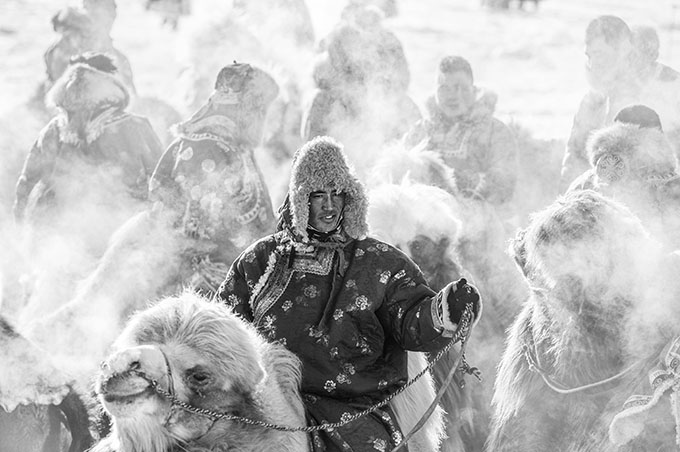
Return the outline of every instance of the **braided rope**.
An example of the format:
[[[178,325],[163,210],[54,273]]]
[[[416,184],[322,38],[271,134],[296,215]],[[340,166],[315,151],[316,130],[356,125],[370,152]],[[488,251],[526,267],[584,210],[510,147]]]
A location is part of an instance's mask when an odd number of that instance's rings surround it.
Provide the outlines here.
[[[311,432],[325,430],[330,431],[342,427],[367,415],[386,405],[395,397],[403,392],[434,367],[437,362],[448,352],[453,345],[459,341],[464,345],[470,332],[473,317],[472,304],[468,303],[459,323],[459,328],[446,346],[438,352],[434,359],[421,371],[408,381],[404,385],[381,401],[360,412],[354,414],[342,421],[302,427],[276,424],[203,408],[199,408],[180,400],[176,396],[160,387],[156,380],[137,370],[130,371],[148,382],[154,391],[176,405],[189,412],[208,417],[216,421],[221,419],[235,421],[246,424],[280,431],[295,432]],[[467,373],[472,372],[463,357],[458,359],[464,364],[460,368]]]
[[[530,349],[529,345],[524,345],[524,356],[530,371],[535,372],[540,376],[548,388],[559,394],[566,395],[574,394],[595,388],[599,388],[610,383],[618,381],[637,367],[639,363],[635,362],[618,373],[610,377],[594,382],[575,387],[570,387],[554,379],[541,365],[538,356],[538,352],[534,343],[534,350]],[[606,387],[602,392],[608,390]]]

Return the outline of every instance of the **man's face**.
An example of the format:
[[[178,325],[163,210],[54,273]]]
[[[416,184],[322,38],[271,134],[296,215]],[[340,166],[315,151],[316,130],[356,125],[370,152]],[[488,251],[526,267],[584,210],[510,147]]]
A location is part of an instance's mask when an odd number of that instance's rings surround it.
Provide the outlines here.
[[[587,58],[586,67],[590,80],[599,86],[614,82],[616,78],[623,68],[622,64],[624,60],[624,48],[618,48],[605,42],[604,38],[597,37],[586,43],[585,53]]]
[[[313,191],[309,197],[309,217],[308,224],[318,231],[323,232],[329,232],[334,230],[339,224],[341,220],[343,211],[345,204],[345,194],[334,190]]]
[[[439,72],[436,96],[437,103],[442,113],[448,118],[455,119],[467,114],[474,103],[475,95],[475,91],[472,78],[466,73],[462,71],[448,73]]]

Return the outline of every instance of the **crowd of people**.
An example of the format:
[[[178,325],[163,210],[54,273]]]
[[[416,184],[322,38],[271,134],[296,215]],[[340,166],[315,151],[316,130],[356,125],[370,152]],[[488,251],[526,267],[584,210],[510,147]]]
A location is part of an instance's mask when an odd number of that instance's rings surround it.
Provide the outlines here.
[[[516,231],[533,220],[519,217],[525,207],[519,198],[521,141],[515,130],[496,116],[497,94],[475,84],[474,70],[464,55],[448,55],[441,59],[423,112],[409,95],[410,71],[402,43],[383,20],[398,13],[395,2],[351,0],[329,35],[317,40],[303,1],[277,2],[299,21],[291,41],[315,54],[308,76],[314,91],[307,106],[301,97],[306,81],[281,79],[261,65],[262,53],[250,61],[221,61],[219,73],[198,73],[190,107],[196,110],[185,119],[165,101],[138,96],[130,62],[109,36],[117,14],[115,0],[83,0],[82,6],[60,10],[51,21],[60,38],[45,52],[46,78],[31,101],[46,120],[17,177],[14,213],[16,224],[30,232],[27,246],[38,254],[56,234],[78,241],[90,260],[63,263],[59,278],[106,274],[95,263],[106,253],[107,265],[136,266],[114,241],[134,243],[143,251],[151,226],[128,226],[128,219],[143,216],[181,239],[171,280],[153,285],[149,299],[175,294],[187,287],[234,310],[268,340],[285,346],[302,361],[301,392],[310,426],[348,419],[385,399],[409,380],[409,352],[423,352],[431,361],[436,386],[446,385],[447,366],[463,361],[442,403],[447,427],[441,450],[481,451],[491,432],[491,419],[509,418],[508,412],[495,413],[490,398],[507,331],[538,290],[558,290],[546,267],[525,262],[530,233],[536,242],[550,243],[549,234],[570,227],[559,222],[553,229]],[[594,18],[584,31],[589,89],[575,114],[558,179],[543,187],[546,205],[557,199],[587,199],[589,203],[621,203],[627,210],[610,210],[633,216],[669,254],[680,247],[680,172],[680,73],[659,62],[659,37],[652,27],[630,28],[620,17],[605,15]],[[310,434],[311,451],[386,451],[398,446],[407,433],[400,428],[399,417],[388,404],[354,423]],[[0,312],[0,318],[21,318],[18,311],[30,305],[34,317],[48,297],[54,310],[76,295],[76,283],[56,291],[45,285],[57,278],[30,273],[17,282],[23,295],[17,312]],[[466,382],[466,373],[475,373],[453,348],[443,360],[433,358],[453,340],[475,328],[467,357],[487,374],[485,383]],[[147,1],[147,7],[173,11],[169,20],[175,28],[180,16],[192,14],[187,1]],[[275,155],[275,172],[288,176],[283,190],[268,178],[257,157],[263,148]],[[502,428],[496,425],[489,446],[504,450]],[[234,2],[239,13],[265,14],[247,2]],[[244,28],[252,52],[262,51],[255,32]],[[394,203],[408,199],[414,207],[400,211]],[[519,233],[511,258],[506,242]]]

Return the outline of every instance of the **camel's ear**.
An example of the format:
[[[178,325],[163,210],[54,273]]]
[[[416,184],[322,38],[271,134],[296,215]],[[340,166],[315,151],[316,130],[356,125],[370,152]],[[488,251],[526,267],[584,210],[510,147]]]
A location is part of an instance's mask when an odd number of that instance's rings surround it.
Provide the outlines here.
[[[511,241],[509,249],[509,253],[524,276],[528,277],[527,260],[526,242],[525,240],[526,230],[522,230],[518,232],[516,237]]]
[[[260,385],[264,382],[266,376],[266,372],[259,361],[253,361],[239,367],[239,375],[222,389],[230,390],[246,394],[256,391]]]
[[[252,377],[252,381],[259,385],[261,383],[265,380],[266,376],[266,372],[261,362],[258,361],[256,366],[254,366],[254,371]]]
[[[241,376],[241,384],[245,387],[254,388],[261,384],[265,380],[266,372],[262,364],[259,360],[254,360],[246,366],[244,366],[243,373]]]

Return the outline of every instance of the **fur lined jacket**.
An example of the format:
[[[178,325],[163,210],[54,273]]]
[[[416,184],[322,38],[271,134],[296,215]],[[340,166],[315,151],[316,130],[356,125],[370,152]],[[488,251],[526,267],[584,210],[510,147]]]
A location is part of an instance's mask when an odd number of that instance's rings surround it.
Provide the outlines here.
[[[311,423],[333,420],[358,412],[388,395],[408,380],[406,350],[435,352],[444,347],[448,340],[438,309],[440,298],[427,284],[420,270],[404,253],[383,242],[367,237],[366,211],[367,203],[363,186],[347,168],[345,160],[328,147],[315,155],[304,146],[296,155],[287,199],[281,210],[278,231],[254,243],[235,260],[219,293],[219,298],[256,325],[265,336],[284,345],[301,359],[304,367],[302,388]],[[393,413],[387,407],[364,419],[331,432],[314,437],[315,450],[366,450],[366,442],[394,447],[401,435]],[[325,237],[314,237],[307,228],[309,193],[329,187],[346,194],[342,225]]]
[[[52,198],[59,198],[60,186],[70,186],[69,190],[74,190],[72,183],[77,182],[81,176],[102,173],[102,177],[116,181],[135,198],[146,199],[148,191],[148,180],[162,151],[161,144],[147,119],[125,112],[129,101],[128,91],[113,73],[98,69],[88,64],[79,63],[69,67],[51,90],[48,97],[60,111],[40,133],[27,156],[17,185],[14,211],[17,219],[23,219],[27,204],[37,206]],[[92,187],[81,187],[86,191]]]
[[[493,116],[497,98],[494,93],[480,91],[470,113],[463,120],[455,122],[444,116],[438,108],[435,98],[431,97],[427,103],[428,117],[418,122],[405,137],[406,145],[414,146],[426,140],[426,149],[438,152],[449,166],[453,168],[457,186],[463,196],[485,200],[494,204],[501,204],[510,200],[513,196],[519,169],[518,164],[518,151],[515,137],[505,124]]]

